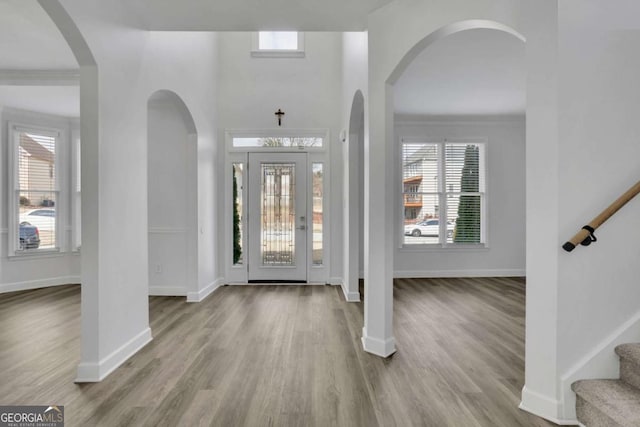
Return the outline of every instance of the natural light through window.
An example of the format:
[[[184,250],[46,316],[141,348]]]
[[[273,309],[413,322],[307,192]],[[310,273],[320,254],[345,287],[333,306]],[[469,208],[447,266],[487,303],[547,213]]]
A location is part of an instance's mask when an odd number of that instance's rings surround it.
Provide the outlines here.
[[[438,244],[485,244],[484,227],[485,216],[484,211],[485,186],[484,143],[440,143],[402,142],[402,203],[404,214],[403,245]]]
[[[15,190],[16,220],[18,231],[15,235],[16,241],[15,248],[22,251],[41,249],[53,249],[57,247],[56,230],[57,226],[56,213],[58,197],[56,152],[58,141],[58,133],[33,132],[29,130],[15,131],[15,140],[17,179]]]
[[[298,32],[294,31],[260,31],[258,39],[258,50],[298,50]]]
[[[323,138],[319,137],[270,137],[233,137],[232,142],[233,147],[240,148],[296,148],[300,149],[311,148],[322,148],[323,144]]]

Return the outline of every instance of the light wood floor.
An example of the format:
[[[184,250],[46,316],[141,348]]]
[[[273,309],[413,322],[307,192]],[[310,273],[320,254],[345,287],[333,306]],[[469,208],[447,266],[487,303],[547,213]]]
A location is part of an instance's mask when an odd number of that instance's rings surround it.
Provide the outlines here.
[[[338,286],[231,286],[221,288],[200,304],[187,304],[183,298],[150,297],[150,317],[154,340],[101,383],[78,385],[73,383],[79,358],[79,335],[80,291],[77,285],[0,295],[0,404],[64,404],[67,426],[381,426],[492,426],[548,426],[552,425],[517,409],[523,384],[524,360],[524,317],[525,285],[521,279],[492,279],[397,280],[395,287],[395,331],[398,353],[384,360],[361,350],[362,304],[345,302]]]

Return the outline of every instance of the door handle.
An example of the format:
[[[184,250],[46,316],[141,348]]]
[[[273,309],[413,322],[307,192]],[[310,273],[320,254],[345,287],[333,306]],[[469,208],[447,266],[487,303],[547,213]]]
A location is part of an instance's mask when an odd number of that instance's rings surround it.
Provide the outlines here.
[[[305,225],[301,225],[295,228],[299,229],[297,230],[306,230],[306,226]]]

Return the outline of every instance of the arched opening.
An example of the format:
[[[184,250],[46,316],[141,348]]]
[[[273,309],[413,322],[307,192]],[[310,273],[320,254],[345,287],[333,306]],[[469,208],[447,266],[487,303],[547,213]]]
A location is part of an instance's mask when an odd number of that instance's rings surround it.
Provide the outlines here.
[[[179,96],[172,91],[162,90],[154,93],[148,100],[148,145],[147,149],[148,203],[149,295],[186,296],[189,291],[197,288],[197,132],[194,121],[187,107]]]
[[[387,167],[387,194],[368,203],[370,209],[381,209],[393,204],[392,208],[380,215],[393,230],[382,239],[385,249],[368,248],[369,253],[376,251],[375,264],[367,266],[370,284],[365,283],[365,324],[363,341],[366,351],[387,357],[395,351],[395,337],[402,343],[422,343],[414,349],[404,348],[407,360],[419,360],[425,356],[425,349],[444,348],[428,334],[441,334],[454,343],[458,331],[442,332],[453,322],[464,299],[454,299],[465,294],[438,281],[426,286],[421,278],[439,277],[523,275],[525,267],[525,130],[524,125],[526,76],[523,72],[525,48],[522,37],[510,29],[494,22],[474,20],[451,24],[428,35],[411,48],[385,81],[384,117],[372,116],[373,140],[378,146],[367,150],[371,168],[384,162]],[[493,41],[503,42],[518,51],[519,99],[514,110],[505,108],[502,92],[489,85],[503,71],[496,63],[482,60],[503,51],[494,48]],[[473,200],[474,215],[479,212],[482,216],[473,240],[457,241],[463,194]],[[453,301],[454,305],[420,303],[420,295],[449,288],[431,301]],[[436,220],[414,234],[403,222],[407,220]],[[474,169],[475,187],[472,191],[464,186],[462,169]],[[477,83],[478,90],[461,99],[446,99],[462,88],[470,91],[469,83]],[[394,282],[393,277],[420,278],[406,281],[404,290],[396,286],[395,313],[393,309]],[[486,67],[481,80],[469,73],[479,60]],[[372,170],[368,175],[371,187],[384,185]],[[434,78],[430,93],[421,91],[424,78]],[[503,228],[495,219],[511,215],[516,218]],[[429,313],[430,328],[418,323],[420,313]],[[456,53],[456,42],[466,43],[467,53]],[[385,259],[393,259],[393,268],[378,268]],[[495,254],[500,254],[489,267],[485,262]],[[375,213],[369,212],[369,224],[375,224]],[[472,45],[492,39],[484,48]],[[452,344],[438,359],[452,353]],[[441,49],[443,57],[429,57]],[[456,283],[468,286],[471,282],[465,279]],[[394,314],[399,328],[393,331]],[[446,70],[446,63],[460,68]],[[438,327],[438,318],[448,320]],[[480,179],[478,174],[484,168],[485,177]],[[467,149],[472,152],[485,153],[465,155]],[[523,381],[524,369],[517,373]],[[371,237],[375,231],[372,226],[368,231]],[[478,159],[484,155],[486,161],[482,164]],[[444,309],[442,313],[435,314],[437,308]]]
[[[396,277],[472,276],[509,275],[524,275],[525,251],[525,131],[526,90],[525,47],[521,40],[506,32],[488,28],[475,28],[450,34],[427,47],[409,63],[393,86],[394,104],[394,150],[401,157],[395,163],[402,196],[397,210],[402,227],[398,239],[402,248],[435,250],[438,256],[422,260],[420,255],[397,251],[395,258]],[[465,254],[444,251],[456,247],[468,250]],[[473,250],[483,250],[489,247],[492,242],[491,252],[481,255]]]
[[[344,190],[345,194],[344,217],[345,224],[344,243],[345,250],[344,269],[344,288],[345,298],[349,301],[360,301],[359,283],[364,265],[363,259],[364,255],[364,175],[364,138],[365,129],[364,98],[362,93],[359,89],[354,96],[350,115],[349,132],[345,147],[344,162]]]
[[[15,263],[21,270],[18,275],[22,284],[39,287],[81,282],[80,298],[75,287],[72,292],[50,290],[65,293],[65,298],[73,295],[73,300],[57,299],[70,322],[81,321],[81,364],[97,358],[98,353],[97,266],[97,249],[98,227],[96,220],[98,193],[98,93],[97,64],[87,43],[67,11],[58,0],[43,0],[36,2],[11,1],[2,4],[3,32],[17,30],[13,35],[0,37],[5,42],[1,64],[3,89],[0,96],[4,114],[13,107],[14,123],[27,124],[25,128],[10,135],[27,134],[26,145],[31,154],[24,152],[22,157],[29,158],[21,165],[32,170],[33,157],[48,164],[46,172],[34,177],[32,197],[21,197],[10,217],[11,224],[18,225],[22,207],[36,203],[45,208],[48,219],[40,218],[32,224],[42,229],[40,245],[11,245],[11,250],[17,252],[45,250],[57,252],[54,260],[47,260],[41,257],[24,258],[25,262]],[[37,193],[46,182],[55,184],[47,194]],[[38,335],[31,332],[23,335],[38,340]],[[65,351],[69,348],[52,348],[48,352]],[[23,145],[15,142],[16,151],[24,150]],[[53,339],[53,331],[48,330],[46,339]],[[15,174],[21,178],[28,177],[27,172]],[[16,242],[21,231],[16,225]],[[0,266],[4,273],[8,273],[4,266]],[[64,330],[66,340],[69,331]],[[79,366],[79,378],[83,375]]]

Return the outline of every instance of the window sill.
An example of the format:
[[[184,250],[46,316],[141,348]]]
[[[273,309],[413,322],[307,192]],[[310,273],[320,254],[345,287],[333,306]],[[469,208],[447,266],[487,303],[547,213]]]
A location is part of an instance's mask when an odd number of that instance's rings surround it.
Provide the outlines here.
[[[66,256],[64,252],[63,254],[58,247],[54,249],[48,249],[29,251],[16,251],[13,255],[9,255],[8,259],[12,261],[23,260],[41,259],[48,258],[54,258]]]
[[[251,57],[256,58],[305,58],[305,51],[301,50],[251,50]]]
[[[414,252],[447,252],[451,253],[460,252],[484,252],[489,251],[490,247],[486,244],[469,245],[455,244],[416,244],[414,245],[403,245],[399,248],[399,252],[411,253]]]

